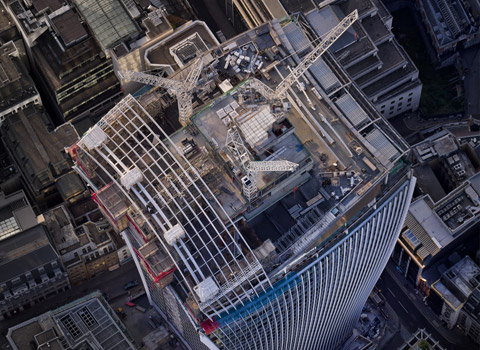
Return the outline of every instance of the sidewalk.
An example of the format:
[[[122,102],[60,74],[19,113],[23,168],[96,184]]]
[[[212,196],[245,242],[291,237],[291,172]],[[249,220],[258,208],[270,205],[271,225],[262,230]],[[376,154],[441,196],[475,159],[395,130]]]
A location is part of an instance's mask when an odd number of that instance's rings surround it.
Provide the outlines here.
[[[391,263],[389,262],[386,267],[385,270],[392,278],[396,283],[398,288],[402,289],[402,290],[409,298],[411,302],[415,307],[435,329],[441,331],[443,337],[451,343],[454,344],[463,344],[468,339],[463,335],[453,330],[450,330],[444,327],[438,317],[430,308],[425,305],[420,296],[416,295],[413,290],[405,287],[405,280],[399,278],[397,270],[391,270]]]

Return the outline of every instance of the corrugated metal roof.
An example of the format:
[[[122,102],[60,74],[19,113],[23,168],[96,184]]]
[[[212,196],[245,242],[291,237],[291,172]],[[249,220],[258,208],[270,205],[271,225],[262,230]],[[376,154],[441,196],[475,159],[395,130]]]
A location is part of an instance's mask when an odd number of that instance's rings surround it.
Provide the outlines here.
[[[340,109],[353,125],[356,127],[368,120],[368,116],[362,108],[358,104],[348,92],[342,96],[338,98],[335,102]]]
[[[285,26],[284,25],[283,30],[287,38],[292,45],[294,49],[299,55],[305,51],[311,49],[311,44],[301,29],[296,26],[292,21]]]
[[[425,259],[429,254],[434,255],[440,250],[436,244],[433,241],[430,236],[425,230],[418,222],[411,213],[408,213],[405,220],[405,224],[415,236],[421,242],[422,246],[417,250],[417,255],[423,259]]]
[[[378,129],[374,129],[373,131],[366,136],[367,141],[387,159],[391,160],[398,157],[399,153],[397,149],[393,145]]]
[[[331,90],[340,85],[340,83],[336,76],[325,63],[321,57],[314,63],[313,63],[309,70],[319,82],[323,89],[327,91]]]

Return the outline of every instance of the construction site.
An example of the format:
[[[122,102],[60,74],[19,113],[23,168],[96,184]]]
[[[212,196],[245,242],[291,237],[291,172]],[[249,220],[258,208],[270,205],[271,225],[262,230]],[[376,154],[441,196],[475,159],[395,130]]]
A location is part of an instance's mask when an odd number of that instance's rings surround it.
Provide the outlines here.
[[[359,16],[355,10],[335,24],[328,34],[315,38],[309,37],[293,20],[271,21],[212,48],[202,45],[199,35],[186,37],[171,53],[173,59],[187,62],[183,68],[166,77],[148,72],[120,72],[123,79],[154,87],[137,97],[128,95],[68,150],[75,162],[75,169],[88,184],[101,211],[123,238],[134,255],[150,300],[179,331],[188,344],[194,335],[209,348],[227,343],[226,335],[217,331],[256,310],[280,295],[295,273],[331,247],[358,224],[359,220],[381,205],[385,195],[396,190],[397,180],[405,176],[407,145],[385,121],[327,50],[332,44],[350,46],[349,40],[336,41],[345,33],[350,37],[357,38],[353,25]],[[162,128],[161,109],[178,105],[178,124],[169,123],[167,129]]]

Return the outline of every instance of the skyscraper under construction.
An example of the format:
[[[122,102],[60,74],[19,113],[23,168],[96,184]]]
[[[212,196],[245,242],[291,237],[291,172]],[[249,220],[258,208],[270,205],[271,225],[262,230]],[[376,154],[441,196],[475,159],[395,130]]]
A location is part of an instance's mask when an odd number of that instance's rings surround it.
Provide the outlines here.
[[[409,147],[384,120],[327,51],[334,42],[346,45],[357,37],[350,24],[357,19],[353,12],[322,38],[312,38],[293,21],[272,21],[201,53],[192,39],[183,37],[173,58],[196,56],[182,70],[167,78],[132,72],[121,73],[123,77],[157,86],[138,99],[128,95],[68,150],[75,160],[75,167],[92,189],[94,199],[107,218],[122,235],[131,250],[150,301],[190,349],[333,349],[349,336],[367,298],[391,254],[411,200],[415,179],[411,177],[406,159]],[[161,128],[159,119],[147,111],[144,102],[165,97],[163,87],[177,96],[183,129],[169,135]]]

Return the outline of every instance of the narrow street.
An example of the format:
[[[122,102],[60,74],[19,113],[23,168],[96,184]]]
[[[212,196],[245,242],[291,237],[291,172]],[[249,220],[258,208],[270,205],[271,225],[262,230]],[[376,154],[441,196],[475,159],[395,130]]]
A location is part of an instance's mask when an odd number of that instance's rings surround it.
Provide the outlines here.
[[[96,290],[99,290],[109,296],[109,303],[112,298],[128,294],[123,288],[123,284],[133,280],[141,281],[133,261],[129,261],[116,270],[111,272],[106,272],[89,280],[78,286],[75,286],[64,292],[46,300],[39,304],[35,305],[30,309],[21,312],[12,318],[0,321],[0,328],[1,332],[0,341],[0,349],[9,349],[8,342],[5,337],[9,328],[15,325],[46,312],[54,309]]]
[[[416,295],[412,285],[403,285],[398,281],[405,281],[390,261],[386,268],[376,286],[399,318],[401,323],[410,334],[421,328],[425,328],[427,332],[431,333],[434,338],[439,341],[441,345],[449,350],[458,350],[475,349],[475,345],[465,336],[455,329],[449,330],[445,328],[439,318],[433,315],[431,310],[422,303],[420,295]]]

